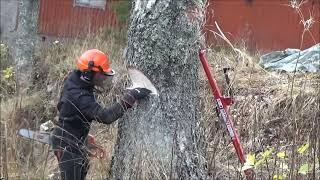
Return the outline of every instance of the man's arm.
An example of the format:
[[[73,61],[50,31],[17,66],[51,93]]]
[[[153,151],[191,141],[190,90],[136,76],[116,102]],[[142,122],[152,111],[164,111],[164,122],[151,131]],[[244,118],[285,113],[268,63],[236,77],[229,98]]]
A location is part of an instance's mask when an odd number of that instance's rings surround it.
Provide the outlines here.
[[[96,102],[93,96],[87,95],[83,95],[79,97],[81,109],[86,118],[88,118],[91,120],[95,120],[101,123],[108,124],[109,124],[115,121],[119,118],[122,117],[125,111],[133,106],[137,99],[138,100],[144,98],[150,94],[150,90],[143,88],[137,88],[129,90],[128,90],[120,101],[107,108],[103,108],[100,104]]]
[[[95,117],[94,119],[99,122],[102,123],[106,124],[110,124],[118,119],[123,116],[124,112],[128,109],[125,106],[118,102],[107,108],[102,108],[99,104],[99,106],[96,112]]]
[[[122,101],[114,103],[114,104],[109,107],[103,107],[98,103],[96,101],[93,96],[88,95],[84,95],[80,97],[79,98],[79,108],[87,120],[95,120],[101,123],[108,124],[110,124],[118,119],[123,116],[124,112],[128,109]]]

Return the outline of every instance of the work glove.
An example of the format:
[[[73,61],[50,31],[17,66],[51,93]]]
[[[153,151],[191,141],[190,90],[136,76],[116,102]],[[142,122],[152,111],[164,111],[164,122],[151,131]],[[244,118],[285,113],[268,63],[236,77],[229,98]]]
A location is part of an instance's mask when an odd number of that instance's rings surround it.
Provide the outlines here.
[[[144,98],[148,96],[151,92],[149,89],[143,88],[135,88],[133,89],[129,89],[124,95],[122,99],[122,104],[127,108],[131,108],[137,100],[143,99]]]

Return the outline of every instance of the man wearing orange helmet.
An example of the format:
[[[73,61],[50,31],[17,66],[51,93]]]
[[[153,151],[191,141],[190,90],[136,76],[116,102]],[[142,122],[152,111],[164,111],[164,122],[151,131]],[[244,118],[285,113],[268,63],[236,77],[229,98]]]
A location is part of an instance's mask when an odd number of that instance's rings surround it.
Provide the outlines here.
[[[107,80],[110,80],[115,73],[115,71],[110,68],[108,56],[99,50],[93,49],[83,53],[77,61],[77,69],[70,74],[65,81],[58,106],[59,114],[59,121],[53,132],[52,142],[54,151],[59,163],[62,180],[84,180],[89,167],[88,153],[85,149],[85,142],[89,132],[92,120],[95,120],[101,123],[108,124],[112,123],[122,116],[127,109],[132,107],[137,100],[144,98],[150,94],[150,90],[143,88],[137,88],[128,90],[120,101],[107,108],[103,107],[96,101],[93,93],[95,86],[102,86],[103,82]]]

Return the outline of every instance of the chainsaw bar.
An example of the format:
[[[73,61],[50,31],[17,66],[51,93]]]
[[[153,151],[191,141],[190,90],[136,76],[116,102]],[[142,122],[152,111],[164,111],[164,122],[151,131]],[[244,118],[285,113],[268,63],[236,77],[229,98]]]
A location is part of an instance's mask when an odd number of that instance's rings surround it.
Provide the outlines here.
[[[52,146],[52,142],[51,133],[47,132],[39,131],[34,131],[26,129],[21,129],[18,131],[18,135],[31,140]],[[94,157],[102,159],[105,157],[105,152],[102,146],[96,144],[96,143],[93,137],[91,137],[91,141],[86,143],[87,148],[88,148],[87,150],[89,154],[90,157]]]

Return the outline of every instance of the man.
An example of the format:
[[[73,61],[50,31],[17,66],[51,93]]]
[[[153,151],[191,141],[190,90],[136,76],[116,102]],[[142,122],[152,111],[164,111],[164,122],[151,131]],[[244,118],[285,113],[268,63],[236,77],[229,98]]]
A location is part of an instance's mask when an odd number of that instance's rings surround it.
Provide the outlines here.
[[[53,132],[53,146],[55,154],[59,162],[60,173],[63,180],[84,180],[89,167],[88,154],[85,148],[85,142],[89,132],[92,120],[94,120],[105,124],[109,124],[115,121],[122,116],[127,109],[132,107],[137,100],[144,98],[150,94],[150,90],[143,88],[137,88],[128,90],[120,101],[107,108],[105,108],[96,102],[93,92],[94,92],[95,86],[102,86],[104,81],[111,81],[115,72],[110,68],[109,63],[108,56],[99,50],[93,49],[83,53],[77,61],[77,69],[70,74],[65,81],[58,106],[59,114],[59,121]]]

